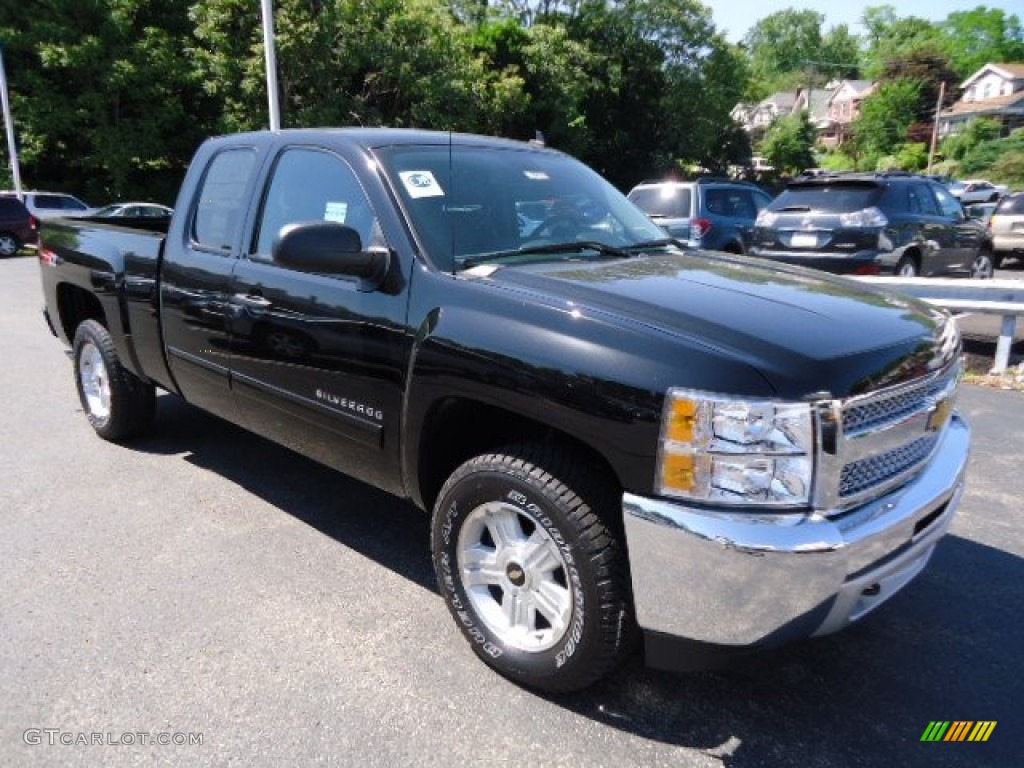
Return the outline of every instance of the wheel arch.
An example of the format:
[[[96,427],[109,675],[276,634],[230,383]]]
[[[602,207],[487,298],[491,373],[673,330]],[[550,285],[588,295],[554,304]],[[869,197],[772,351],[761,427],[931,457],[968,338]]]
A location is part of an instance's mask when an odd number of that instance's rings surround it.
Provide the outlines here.
[[[77,328],[82,322],[92,319],[109,330],[109,326],[104,309],[100,301],[94,294],[79,286],[65,282],[57,285],[57,307],[61,331],[69,342],[73,340]]]
[[[612,463],[593,446],[558,427],[493,405],[462,397],[448,397],[433,403],[425,416],[416,451],[419,460],[415,472],[414,499],[426,509],[431,509],[445,481],[457,467],[470,458],[517,443],[537,443],[556,447],[560,450],[573,452],[579,461],[587,463],[621,490],[621,481]]]

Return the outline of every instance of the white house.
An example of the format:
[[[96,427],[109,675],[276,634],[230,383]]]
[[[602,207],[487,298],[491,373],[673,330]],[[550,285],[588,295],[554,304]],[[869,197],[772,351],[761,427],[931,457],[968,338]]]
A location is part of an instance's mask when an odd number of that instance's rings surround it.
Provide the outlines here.
[[[1002,123],[1004,135],[1024,125],[1024,63],[989,63],[961,84],[962,98],[940,113],[939,124],[939,133],[943,136],[960,131],[971,119],[985,117]]]

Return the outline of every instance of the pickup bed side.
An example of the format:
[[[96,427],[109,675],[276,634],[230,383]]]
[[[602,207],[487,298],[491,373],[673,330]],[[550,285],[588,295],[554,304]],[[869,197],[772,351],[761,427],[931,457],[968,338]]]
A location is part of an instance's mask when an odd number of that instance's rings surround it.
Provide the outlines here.
[[[106,221],[79,218],[49,220],[46,224],[45,247],[40,250],[39,257],[44,267],[43,285],[47,323],[60,339],[71,346],[77,326],[87,319],[96,320],[109,329],[112,341],[124,366],[137,376],[172,392],[177,390],[166,364],[161,335],[158,303],[159,269],[169,220],[146,218],[123,220],[114,225]],[[55,268],[55,275],[46,268]]]

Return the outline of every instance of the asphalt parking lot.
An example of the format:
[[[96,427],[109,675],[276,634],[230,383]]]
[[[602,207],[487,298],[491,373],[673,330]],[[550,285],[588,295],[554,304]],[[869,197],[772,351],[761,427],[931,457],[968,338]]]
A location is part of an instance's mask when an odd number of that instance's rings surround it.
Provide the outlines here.
[[[993,766],[1024,765],[1024,714],[1018,689],[1024,677],[1024,474],[1021,470],[1024,394],[965,386],[960,403],[976,431],[968,489],[957,518],[926,573],[866,621],[843,633],[756,657],[728,670],[679,676],[648,671],[635,659],[593,690],[567,697],[542,697],[513,686],[478,663],[451,620],[432,582],[426,516],[408,505],[164,396],[160,399],[156,434],[125,448],[96,439],[79,410],[68,359],[41,319],[37,266],[31,257],[0,260],[0,389],[6,403],[0,453],[0,766],[211,766],[350,765],[506,766]],[[997,721],[987,743],[921,743],[921,735],[932,720]]]

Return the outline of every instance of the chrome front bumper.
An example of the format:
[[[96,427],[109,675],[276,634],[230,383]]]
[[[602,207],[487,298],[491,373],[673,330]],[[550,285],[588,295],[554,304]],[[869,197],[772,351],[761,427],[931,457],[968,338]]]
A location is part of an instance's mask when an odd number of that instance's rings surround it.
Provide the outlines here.
[[[637,622],[646,631],[722,646],[772,645],[799,637],[832,633],[865,615],[897,592],[924,568],[937,543],[949,527],[962,493],[970,439],[969,426],[955,414],[926,468],[910,482],[885,495],[830,519],[814,513],[786,514],[757,514],[696,508],[664,500],[624,494],[623,507]]]

